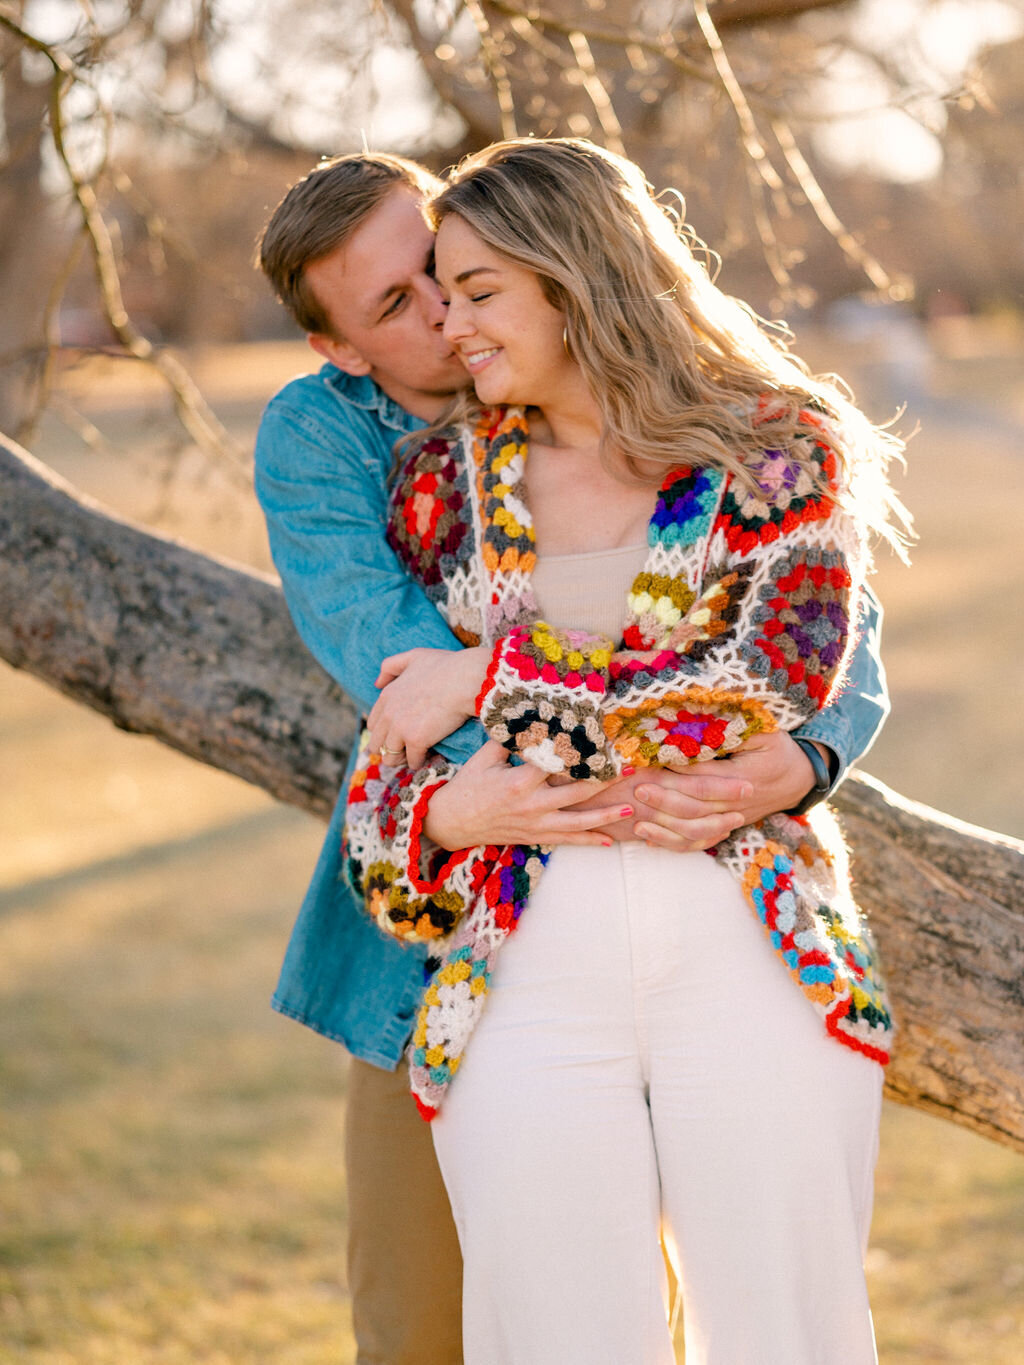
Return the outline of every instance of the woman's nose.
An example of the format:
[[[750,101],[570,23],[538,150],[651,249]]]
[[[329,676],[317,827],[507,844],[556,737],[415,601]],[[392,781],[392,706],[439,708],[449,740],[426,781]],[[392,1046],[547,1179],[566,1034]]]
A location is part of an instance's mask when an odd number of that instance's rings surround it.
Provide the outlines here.
[[[467,312],[461,300],[453,299],[447,306],[447,314],[444,321],[443,334],[446,340],[453,344],[471,333],[472,329]]]

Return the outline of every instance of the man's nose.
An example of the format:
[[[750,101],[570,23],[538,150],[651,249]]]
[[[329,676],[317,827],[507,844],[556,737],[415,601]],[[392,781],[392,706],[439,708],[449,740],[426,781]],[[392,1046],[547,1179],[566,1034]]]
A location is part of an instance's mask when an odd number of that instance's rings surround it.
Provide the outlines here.
[[[443,301],[439,287],[434,279],[427,277],[423,291],[423,310],[428,326],[439,331],[443,328],[446,319],[447,307]]]

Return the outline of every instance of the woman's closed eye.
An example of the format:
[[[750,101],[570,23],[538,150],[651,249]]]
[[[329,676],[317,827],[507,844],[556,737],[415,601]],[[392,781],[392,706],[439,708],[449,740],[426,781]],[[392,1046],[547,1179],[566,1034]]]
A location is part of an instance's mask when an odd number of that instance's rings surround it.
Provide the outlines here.
[[[493,291],[483,291],[463,296],[471,303],[478,303],[484,301],[492,296]],[[451,299],[442,295],[441,300],[442,304],[446,307],[450,306]]]

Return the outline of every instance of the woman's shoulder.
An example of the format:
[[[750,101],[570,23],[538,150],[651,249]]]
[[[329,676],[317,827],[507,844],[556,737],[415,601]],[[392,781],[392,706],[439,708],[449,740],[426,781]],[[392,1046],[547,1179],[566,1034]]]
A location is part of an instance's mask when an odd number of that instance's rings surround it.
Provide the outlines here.
[[[765,392],[743,414],[750,434],[740,455],[744,471],[759,481],[764,468],[777,469],[784,457],[792,471],[804,468],[818,485],[837,491],[842,474],[842,455],[844,440],[839,415],[819,397],[811,393]],[[775,481],[769,478],[769,487],[776,487]]]
[[[750,439],[741,456],[744,477],[731,477],[724,493],[716,524],[732,552],[745,555],[811,522],[827,520],[832,514],[842,475],[842,464],[838,451],[833,415],[821,401],[810,395],[802,397],[766,392],[749,409]]]

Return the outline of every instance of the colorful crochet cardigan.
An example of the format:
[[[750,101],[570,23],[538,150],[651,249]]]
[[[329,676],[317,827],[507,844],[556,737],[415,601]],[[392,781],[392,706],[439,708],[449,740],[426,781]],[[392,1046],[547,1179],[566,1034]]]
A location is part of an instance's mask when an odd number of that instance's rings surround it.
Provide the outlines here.
[[[649,525],[649,555],[625,603],[622,643],[540,622],[531,587],[535,539],[522,485],[528,450],[527,422],[521,409],[489,409],[474,429],[425,439],[402,460],[393,494],[388,540],[462,641],[493,648],[477,709],[486,731],[521,759],[573,777],[613,778],[625,766],[680,766],[729,753],[758,731],[796,728],[827,703],[842,676],[866,556],[853,520],[808,474],[808,455],[833,493],[841,473],[822,416],[809,409],[800,414],[801,463],[787,450],[767,449],[750,469],[760,490],[756,495],[716,469],[680,466],[664,478]],[[434,1117],[484,1003],[498,948],[517,923],[551,851],[540,847],[476,847],[451,854],[430,845],[421,829],[430,797],[453,773],[453,765],[433,754],[420,769],[386,767],[364,738],[349,792],[345,840],[347,874],[380,928],[404,940],[431,942],[424,998],[409,1050],[413,1092],[424,1118]],[[844,844],[832,813],[819,807],[808,819],[777,815],[736,831],[710,852],[735,875],[779,957],[837,1040],[884,1064],[892,1026],[874,948],[850,895]],[[756,421],[772,416],[763,399]]]

